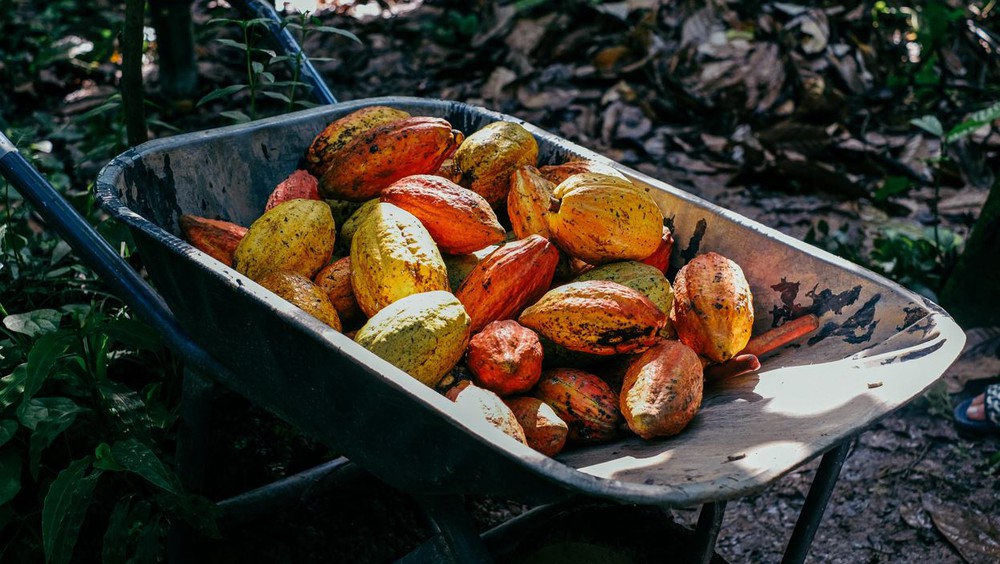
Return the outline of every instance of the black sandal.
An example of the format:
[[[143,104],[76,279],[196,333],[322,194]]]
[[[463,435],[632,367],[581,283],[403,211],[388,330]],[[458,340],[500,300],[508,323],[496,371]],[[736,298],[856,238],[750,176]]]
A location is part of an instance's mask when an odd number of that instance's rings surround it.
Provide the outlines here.
[[[968,398],[957,405],[954,411],[954,419],[956,428],[961,432],[983,435],[1000,434],[1000,383],[995,383],[986,387],[984,407],[986,416],[984,420],[973,420],[967,417],[967,411],[974,398]]]

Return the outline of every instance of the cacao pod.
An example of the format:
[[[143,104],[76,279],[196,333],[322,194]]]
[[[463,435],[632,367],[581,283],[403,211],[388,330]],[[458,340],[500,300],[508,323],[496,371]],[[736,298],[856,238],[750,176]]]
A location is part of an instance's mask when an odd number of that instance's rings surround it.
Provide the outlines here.
[[[522,126],[516,123],[500,121],[491,123],[468,136],[459,146],[454,155],[454,162],[461,175],[459,184],[481,195],[495,208],[506,202],[507,195],[510,189],[511,174],[517,167],[525,165],[536,166],[538,157],[538,146],[534,136]]]
[[[735,262],[714,252],[709,252],[695,257],[675,275],[674,296],[671,318],[679,340],[693,349],[697,353],[714,362],[726,361],[745,348],[749,340],[754,319],[753,298],[749,285],[741,269]]]
[[[581,173],[598,173],[618,177],[625,180],[626,178],[622,173],[612,166],[588,160],[576,160],[558,164],[550,165],[546,165],[539,168],[540,174],[555,185],[559,184],[571,176]]]
[[[679,341],[665,340],[652,347],[633,360],[625,374],[620,395],[620,408],[626,422],[631,430],[644,439],[672,436],[681,432],[695,415],[701,405],[704,381],[702,364],[697,354],[690,348]]]
[[[524,433],[527,445],[533,449],[548,456],[554,456],[562,450],[567,440],[569,428],[565,421],[560,418],[552,407],[539,399],[531,397],[504,398],[504,401],[511,410],[519,423]]]
[[[233,268],[256,281],[272,271],[291,271],[310,278],[321,268],[328,263],[333,251],[336,228],[329,206],[321,201],[297,199],[282,203],[267,211],[252,224],[236,249],[233,261]]]
[[[188,214],[184,214],[179,219],[179,224],[185,239],[195,247],[228,266],[232,265],[234,255],[237,247],[247,232],[247,228],[227,221],[219,220],[214,220]]]
[[[355,111],[332,122],[316,137],[306,152],[306,163],[309,171],[318,177],[322,175],[328,167],[335,164],[337,159],[333,156],[359,135],[376,127],[384,125],[410,117],[407,112],[386,106],[369,106]]]
[[[514,232],[518,238],[525,238],[532,234],[536,234],[546,238],[551,238],[548,223],[548,213],[555,184],[542,177],[538,170],[531,166],[523,166],[516,169],[512,174],[511,186],[507,199],[507,211]]]
[[[490,323],[471,338],[467,352],[466,364],[473,375],[476,384],[503,396],[528,392],[537,382],[542,372],[543,349],[537,334],[512,320],[502,320]]]
[[[336,310],[341,321],[345,324],[350,324],[362,318],[362,313],[355,298],[351,281],[350,257],[343,257],[320,270],[314,278],[314,283],[325,293]]]
[[[319,200],[318,189],[318,181],[314,176],[304,170],[296,170],[273,190],[265,206],[265,211],[269,210],[279,204],[292,199],[300,199]]]
[[[468,381],[464,381],[449,390],[446,396],[455,403],[460,413],[464,414],[466,422],[471,423],[474,428],[483,421],[505,433],[523,444],[528,444],[524,431],[512,410],[492,391],[478,387]]]
[[[569,428],[568,438],[573,441],[592,443],[603,442],[616,438],[622,418],[618,405],[619,398],[604,381],[595,375],[581,370],[565,368],[544,371],[535,389],[534,396],[552,407],[560,418],[566,422]]]
[[[320,288],[307,278],[297,273],[281,271],[272,271],[258,280],[259,284],[289,302],[338,331],[342,331],[342,325],[336,310],[326,294]]]

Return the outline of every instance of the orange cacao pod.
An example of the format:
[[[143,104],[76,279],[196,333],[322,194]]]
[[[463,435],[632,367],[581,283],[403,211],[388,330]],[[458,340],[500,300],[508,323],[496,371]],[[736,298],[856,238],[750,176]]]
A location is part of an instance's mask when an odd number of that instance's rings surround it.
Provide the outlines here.
[[[714,362],[722,362],[731,358],[745,347],[749,341],[754,320],[753,299],[749,285],[741,269],[734,261],[713,252],[695,256],[690,262],[680,269],[675,277],[674,298],[671,317],[678,339],[699,354]]]
[[[224,264],[231,266],[236,248],[247,232],[247,228],[227,221],[209,219],[187,214],[180,216],[179,223],[183,234],[186,240],[194,246]]]
[[[555,456],[563,449],[568,435],[569,427],[556,413],[552,407],[539,399],[532,397],[505,398],[504,401],[514,414],[525,435],[527,445],[537,451],[548,456]]]
[[[318,187],[318,180],[312,175],[304,170],[297,170],[279,184],[278,184],[269,197],[265,207],[265,211],[269,210],[279,204],[292,199],[302,199],[319,200]]]
[[[535,303],[523,311],[518,319],[520,323],[572,351],[604,355],[634,352],[645,349],[655,343],[667,320],[666,315],[648,298],[640,292],[617,283],[603,280],[592,280],[566,284],[550,290]]]
[[[452,254],[468,254],[504,240],[505,232],[492,208],[481,196],[446,179],[431,175],[412,175],[399,180],[382,191],[380,200],[397,206],[415,215],[426,228],[442,252]]]
[[[461,133],[451,127],[450,123],[443,119],[427,117],[411,117],[376,127],[358,136],[329,158],[336,159],[331,166],[327,167],[319,178],[319,193],[324,198],[362,201],[377,197],[384,188],[403,177],[416,174],[429,174],[437,171],[442,163],[453,151],[461,139]]]
[[[336,160],[333,156],[351,141],[359,135],[376,127],[410,117],[410,114],[404,111],[384,106],[369,106],[358,110],[331,122],[314,140],[306,152],[306,163],[308,168],[314,175],[319,176]]]
[[[336,310],[325,293],[316,285],[302,274],[286,271],[271,271],[256,281],[262,286],[338,331],[342,331],[342,325]]]
[[[703,393],[703,373],[702,364],[697,354],[689,347],[678,341],[665,340],[652,347],[633,360],[626,371],[620,395],[620,405],[621,411],[630,429],[644,439],[671,436],[680,433],[695,415],[700,407]]]
[[[565,368],[544,371],[533,395],[554,409],[558,416],[568,424],[569,428],[568,438],[579,442],[603,442],[613,439],[617,434],[622,417],[618,407],[619,401],[618,397],[605,382],[595,375],[581,370]]]
[[[320,270],[314,277],[314,281],[327,295],[343,323],[350,323],[360,320],[363,316],[356,300],[351,282],[350,256],[335,261]]]
[[[472,373],[476,384],[503,396],[527,392],[537,383],[542,371],[543,350],[537,334],[512,320],[502,320],[490,323],[471,338],[467,351],[467,366]]]
[[[657,205],[646,191],[621,178],[597,173],[580,173],[572,176],[558,185],[553,195],[555,200],[548,216],[550,231],[555,242],[572,256],[594,265],[621,260],[640,260],[651,254],[659,244],[662,236],[663,216]]]
[[[512,242],[500,247],[475,266],[457,290],[456,295],[465,307],[472,320],[472,332],[476,333],[492,321],[514,318],[525,307],[539,298],[551,284],[559,256],[558,250],[547,240],[535,234],[527,238]]]
[[[520,238],[524,238],[532,234],[537,234],[546,238],[550,237],[548,222],[548,210],[551,204],[552,195],[556,185],[544,178],[537,169],[531,166],[523,166],[513,170],[511,184],[507,199],[507,210],[514,233]]]
[[[660,242],[654,251],[649,256],[639,261],[655,267],[665,274],[666,274],[669,267],[670,258],[674,244],[674,239],[669,228],[664,226],[662,230],[662,234]]]

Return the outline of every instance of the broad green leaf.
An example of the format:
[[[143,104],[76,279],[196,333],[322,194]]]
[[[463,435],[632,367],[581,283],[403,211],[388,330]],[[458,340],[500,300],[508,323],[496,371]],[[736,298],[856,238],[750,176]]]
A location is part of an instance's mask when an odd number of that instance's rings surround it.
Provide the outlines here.
[[[142,442],[150,442],[150,430],[149,419],[145,403],[137,392],[122,384],[109,380],[97,384],[97,390],[104,402],[104,409],[111,418],[121,435],[132,437]]]
[[[87,410],[76,405],[71,401],[64,398],[45,398],[45,400],[32,400],[32,403],[47,400],[61,400],[58,405],[53,405],[47,409],[47,417],[37,422],[35,429],[31,434],[29,445],[29,470],[33,478],[37,481],[42,451],[53,443],[55,439],[73,424],[78,414]]]
[[[995,104],[971,114],[968,119],[972,121],[987,123],[1000,119],[1000,102],[996,102]]]
[[[153,485],[179,497],[185,494],[178,478],[170,469],[166,467],[156,454],[146,445],[135,439],[132,438],[115,442],[112,448],[113,459],[126,469],[140,476]]]
[[[95,454],[94,467],[111,471],[124,471],[126,469],[115,461],[113,457],[112,446],[102,442],[95,449]]]
[[[877,201],[884,201],[890,197],[907,191],[911,188],[912,183],[908,178],[899,176],[889,176],[884,181],[881,187],[876,190],[872,197]]]
[[[214,40],[223,45],[239,49],[245,51],[248,49],[246,44],[229,39],[222,38],[218,38]]]
[[[20,456],[17,451],[9,449],[0,453],[0,505],[3,505],[15,497],[21,488],[21,476],[22,462]]]
[[[148,325],[136,319],[118,318],[108,320],[95,326],[92,331],[104,333],[114,340],[131,348],[143,350],[155,350],[162,347],[162,340],[158,332]]]
[[[275,81],[275,77],[273,73],[267,72],[261,72],[259,75],[260,83],[266,85],[272,85]]]
[[[930,115],[926,115],[919,118],[914,119],[910,121],[911,124],[935,136],[940,137],[944,135],[943,127],[940,121],[936,116]]]
[[[26,368],[26,378],[24,386],[24,397],[22,402],[26,402],[32,398],[41,388],[45,380],[51,373],[56,363],[69,347],[72,341],[72,337],[66,334],[54,333],[45,336],[35,342],[27,357]],[[21,409],[24,409],[25,403],[22,403]]]
[[[45,421],[55,421],[60,420],[71,414],[77,414],[88,410],[79,406],[70,399],[63,397],[49,397],[47,398],[35,398],[28,401],[19,416],[20,423],[31,430],[35,430],[39,424]]]
[[[163,538],[165,531],[163,517],[161,514],[154,514],[152,518],[145,521],[137,540],[135,551],[128,564],[157,564],[159,557],[160,548],[163,544]]]
[[[1000,119],[1000,102],[982,110],[973,113],[964,121],[958,124],[950,130],[945,136],[946,142],[952,142],[961,139],[970,135],[979,129],[988,125],[995,120]]]
[[[68,255],[72,250],[71,246],[63,240],[60,240],[52,252],[50,259],[50,265],[55,265]]]
[[[15,434],[19,426],[16,420],[10,419],[0,420],[0,446],[2,446],[8,442]]]
[[[218,114],[222,116],[228,118],[232,120],[236,123],[247,123],[252,121],[250,117],[243,113],[239,111],[223,111]]]
[[[41,519],[43,546],[47,564],[64,564],[69,562],[88,508],[91,504],[93,492],[101,472],[98,468],[88,475],[86,472],[92,461],[92,457],[88,456],[73,462],[57,476],[50,486],[44,500]]]
[[[195,107],[199,107],[208,102],[216,99],[228,97],[247,88],[247,85],[237,84],[214,90],[199,100]]]
[[[15,367],[12,373],[0,379],[0,411],[17,402],[21,397],[24,390],[24,384],[27,377],[27,364],[23,363]]]
[[[132,505],[132,497],[126,497],[119,500],[109,518],[108,526],[103,537],[102,557],[101,561],[105,564],[124,564],[127,560],[127,549],[130,541],[131,531],[131,525],[134,521],[130,516]]]
[[[34,311],[4,316],[3,323],[9,330],[27,335],[31,337],[38,337],[58,330],[60,321],[62,317],[62,313],[53,309],[40,309]]]
[[[256,61],[252,61],[251,66],[252,72],[257,75],[258,75],[264,72],[264,67],[263,63]]]

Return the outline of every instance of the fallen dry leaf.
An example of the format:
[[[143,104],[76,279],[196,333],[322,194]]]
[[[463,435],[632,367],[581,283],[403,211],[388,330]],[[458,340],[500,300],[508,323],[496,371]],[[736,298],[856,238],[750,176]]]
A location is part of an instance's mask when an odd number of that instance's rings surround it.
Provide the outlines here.
[[[970,564],[994,564],[1000,560],[1000,515],[985,515],[971,508],[955,503],[940,501],[930,496],[925,496],[922,500],[923,507],[931,516],[935,526]]]

